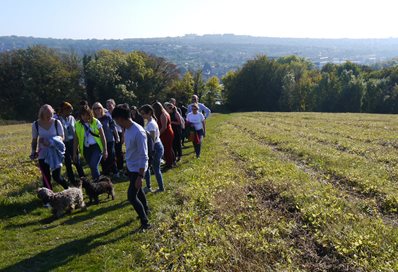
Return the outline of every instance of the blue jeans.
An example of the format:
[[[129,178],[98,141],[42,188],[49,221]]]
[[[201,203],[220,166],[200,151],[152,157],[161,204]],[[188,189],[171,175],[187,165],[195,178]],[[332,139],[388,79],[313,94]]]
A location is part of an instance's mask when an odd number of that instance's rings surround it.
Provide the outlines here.
[[[164,152],[164,148],[161,142],[159,142],[154,144],[154,155],[152,164],[152,168],[156,177],[157,182],[160,190],[164,190],[163,178],[162,175],[160,167],[161,159],[163,156]],[[147,171],[145,175],[146,183],[147,188],[151,188],[150,175],[151,177],[150,168],[149,166]]]
[[[102,153],[98,144],[93,144],[95,145],[91,145],[88,147],[84,147],[84,153],[83,151],[84,157],[85,159],[90,168],[92,177],[93,179],[97,179],[100,175],[99,168],[99,164],[102,158]]]

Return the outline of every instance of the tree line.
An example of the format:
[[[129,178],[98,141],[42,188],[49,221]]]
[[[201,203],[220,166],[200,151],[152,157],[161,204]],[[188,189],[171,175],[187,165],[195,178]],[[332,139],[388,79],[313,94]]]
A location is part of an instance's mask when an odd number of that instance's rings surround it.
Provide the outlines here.
[[[47,103],[56,107],[63,101],[68,101],[75,105],[86,99],[90,104],[96,101],[104,102],[109,98],[113,98],[118,102],[133,105],[140,105],[158,100],[165,101],[172,97],[187,105],[193,93],[198,94],[201,101],[213,109],[217,108],[230,111],[298,111],[343,112],[398,113],[398,66],[384,67],[377,69],[348,62],[339,65],[328,64],[319,69],[306,59],[295,56],[290,56],[272,59],[262,55],[248,61],[237,70],[228,72],[220,81],[216,76],[205,80],[200,70],[181,73],[176,65],[162,58],[139,51],[126,52],[115,50],[99,50],[93,54],[80,57],[72,52],[66,53],[43,46],[33,46],[26,49],[14,50],[0,53],[0,119],[32,121],[36,119],[37,109],[43,104]]]
[[[132,105],[140,105],[158,100],[164,101],[174,96],[181,103],[189,103],[191,96],[195,93],[210,106],[214,105],[221,92],[221,86],[217,76],[204,81],[201,71],[189,71],[182,75],[176,65],[162,58],[144,53],[140,51],[126,52],[115,50],[100,50],[91,55],[80,57],[72,52],[65,53],[43,46],[33,46],[26,49],[14,50],[0,53],[0,119],[32,121],[37,118],[37,110],[45,103],[52,104],[55,108],[64,100],[76,105],[82,100],[86,100],[91,104],[97,101],[104,102],[109,98],[114,98],[117,102]]]
[[[375,69],[368,66],[360,65],[349,62],[342,64],[327,64],[320,69],[315,68],[313,64],[306,59],[295,56],[289,56],[276,59],[271,59],[264,56],[259,56],[247,62],[239,70],[230,72],[223,77],[222,81],[224,85],[224,99],[230,111],[304,111],[327,112],[355,112],[378,113],[398,113],[398,66],[385,67],[380,69]]]

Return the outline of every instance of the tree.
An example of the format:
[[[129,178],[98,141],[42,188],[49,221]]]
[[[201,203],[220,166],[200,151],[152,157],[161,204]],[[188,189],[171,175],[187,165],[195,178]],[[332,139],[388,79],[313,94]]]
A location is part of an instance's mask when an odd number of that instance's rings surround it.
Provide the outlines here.
[[[210,78],[209,78],[205,86],[205,93],[203,97],[202,96],[202,101],[206,101],[205,102],[208,107],[214,108],[215,106],[217,101],[221,101],[222,99],[221,94],[222,90],[222,86],[220,84],[218,77],[214,76]]]

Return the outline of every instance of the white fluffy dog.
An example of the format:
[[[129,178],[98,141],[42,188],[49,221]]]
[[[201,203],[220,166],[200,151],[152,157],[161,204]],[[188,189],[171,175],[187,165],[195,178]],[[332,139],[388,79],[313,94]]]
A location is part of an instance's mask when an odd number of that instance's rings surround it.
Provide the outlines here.
[[[56,218],[58,218],[62,215],[64,211],[70,212],[76,208],[86,209],[86,206],[83,199],[83,194],[81,188],[76,188],[72,187],[60,192],[56,193],[44,187],[38,189],[37,193],[39,198],[43,200],[44,203],[49,203],[52,207],[52,211]]]

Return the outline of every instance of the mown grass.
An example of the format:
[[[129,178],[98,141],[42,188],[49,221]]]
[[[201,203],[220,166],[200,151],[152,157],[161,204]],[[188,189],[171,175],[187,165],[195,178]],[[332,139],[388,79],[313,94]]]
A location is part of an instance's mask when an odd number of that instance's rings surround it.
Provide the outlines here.
[[[140,226],[135,213],[126,199],[128,180],[116,180],[116,197],[114,201],[103,200],[97,205],[90,206],[87,211],[76,211],[57,220],[50,220],[50,211],[42,207],[34,192],[40,176],[36,166],[28,161],[30,134],[30,125],[0,126],[0,218],[0,270],[11,271],[213,271],[326,271],[398,271],[398,227],[397,210],[398,186],[396,182],[397,161],[396,156],[398,122],[392,115],[375,115],[294,113],[244,113],[246,114],[215,115],[208,120],[208,130],[201,159],[194,159],[192,147],[184,149],[185,155],[178,167],[165,174],[166,193],[147,195],[153,213],[150,218],[155,228],[145,233],[134,232]]]

